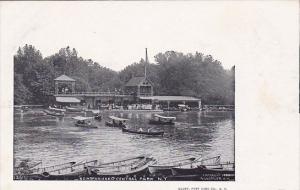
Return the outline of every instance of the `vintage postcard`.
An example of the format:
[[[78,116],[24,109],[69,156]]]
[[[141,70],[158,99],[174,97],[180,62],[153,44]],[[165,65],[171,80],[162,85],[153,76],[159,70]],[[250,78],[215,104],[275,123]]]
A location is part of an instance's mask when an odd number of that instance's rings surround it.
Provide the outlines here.
[[[186,1],[108,1],[34,2],[0,2],[1,100],[0,104],[1,122],[1,189],[24,189],[25,183],[28,189],[110,189],[165,189],[188,190],[222,190],[255,189],[296,190],[299,186],[299,45],[299,1]]]

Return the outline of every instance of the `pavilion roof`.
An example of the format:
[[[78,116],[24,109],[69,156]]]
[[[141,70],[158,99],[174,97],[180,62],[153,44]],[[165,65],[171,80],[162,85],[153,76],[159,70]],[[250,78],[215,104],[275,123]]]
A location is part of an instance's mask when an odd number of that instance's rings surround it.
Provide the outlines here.
[[[140,99],[150,100],[165,101],[200,101],[201,99],[193,97],[187,96],[148,96],[146,97],[140,97]]]
[[[75,81],[75,80],[63,74],[63,75],[60,76],[53,80],[58,81]]]

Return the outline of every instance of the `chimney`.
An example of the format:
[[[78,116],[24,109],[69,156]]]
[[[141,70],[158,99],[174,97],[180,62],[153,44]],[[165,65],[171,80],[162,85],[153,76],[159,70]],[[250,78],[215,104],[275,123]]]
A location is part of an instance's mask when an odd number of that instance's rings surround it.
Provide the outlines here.
[[[145,49],[146,51],[145,64],[144,72],[144,76],[146,80],[147,75],[147,71],[146,68],[148,61],[147,48]]]

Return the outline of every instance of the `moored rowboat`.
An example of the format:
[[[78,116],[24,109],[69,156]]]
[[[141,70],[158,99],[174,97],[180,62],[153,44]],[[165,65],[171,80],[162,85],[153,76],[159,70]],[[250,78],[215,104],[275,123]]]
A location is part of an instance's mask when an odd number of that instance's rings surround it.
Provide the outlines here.
[[[97,166],[89,166],[87,167],[88,171],[89,176],[100,177],[124,177],[141,176],[145,175],[148,170],[148,166],[155,163],[157,161],[151,157],[143,156],[137,156],[139,157],[128,158],[123,160],[112,162],[100,164]]]
[[[69,180],[78,179],[83,176],[87,176],[88,175],[87,168],[89,166],[94,166],[96,165],[98,161],[97,160],[94,160],[90,161],[80,162],[70,166],[44,172],[41,175],[43,179],[52,180]]]
[[[220,156],[216,156],[214,157],[204,158],[198,157],[200,158],[195,158],[193,157],[180,160],[176,161],[173,161],[165,163],[161,163],[158,165],[153,165],[149,166],[149,172],[154,176],[168,176],[172,175],[172,168],[189,169],[198,168],[198,166],[204,166],[208,168],[222,168],[220,165]]]
[[[192,157],[190,158],[189,158],[173,161],[165,163],[160,163],[156,165],[150,165],[149,168],[149,172],[154,176],[167,176],[172,175],[172,173],[171,168],[176,167],[190,166],[196,159],[197,158]]]
[[[24,179],[31,180],[35,179],[39,180],[44,178],[43,173],[45,173],[57,170],[62,169],[69,167],[70,167],[76,163],[77,162],[66,162],[68,163],[64,163],[50,166],[38,168],[34,167],[35,168],[26,168],[21,170],[17,169],[14,173],[14,179]]]
[[[234,163],[229,162],[223,163],[220,162],[220,156],[216,157],[209,158],[198,160],[200,161],[194,161],[192,166],[190,167],[174,167],[170,170],[172,170],[172,175],[199,175],[203,176],[205,174],[213,174],[216,176],[221,176],[224,174],[230,174],[228,175],[234,174],[234,171],[235,167]]]

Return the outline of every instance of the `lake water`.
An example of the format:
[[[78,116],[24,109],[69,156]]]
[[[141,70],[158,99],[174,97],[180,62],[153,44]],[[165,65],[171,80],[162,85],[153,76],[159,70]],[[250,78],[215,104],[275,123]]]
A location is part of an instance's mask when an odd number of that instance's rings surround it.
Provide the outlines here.
[[[104,162],[119,160],[123,158],[144,154],[150,154],[160,162],[166,161],[166,159],[173,160],[186,156],[200,156],[207,157],[221,155],[221,161],[234,161],[234,112],[165,112],[160,115],[173,116],[177,118],[174,126],[168,126],[148,125],[148,120],[156,113],[144,112],[111,112],[107,111],[103,112],[103,118],[101,122],[95,121],[92,122],[99,127],[96,129],[88,129],[75,126],[72,117],[85,114],[68,114],[63,118],[32,114],[42,110],[35,110],[26,112],[22,114],[16,112],[14,115],[14,157],[16,161],[23,159],[29,159],[34,161],[38,161],[42,160],[43,166],[53,165],[70,161],[77,161],[97,159]],[[152,137],[134,134],[123,133],[121,129],[117,128],[111,128],[104,125],[105,120],[111,115],[122,117],[130,119],[127,123],[131,126],[136,126],[141,127],[146,130],[151,127],[154,130],[161,130],[165,131],[164,137]]]

